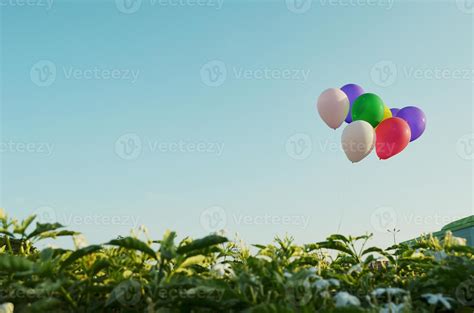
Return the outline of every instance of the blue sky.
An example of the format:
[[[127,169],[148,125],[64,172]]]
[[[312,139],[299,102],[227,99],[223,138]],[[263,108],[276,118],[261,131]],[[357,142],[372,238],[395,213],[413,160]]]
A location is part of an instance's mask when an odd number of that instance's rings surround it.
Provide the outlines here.
[[[473,13],[468,1],[434,1],[344,0],[204,1],[185,0],[99,1],[36,1],[24,6],[20,0],[3,0],[1,8],[1,179],[0,206],[19,218],[35,212],[44,220],[55,219],[85,234],[91,243],[104,241],[144,223],[156,238],[169,228],[182,235],[201,236],[220,227],[225,228],[231,237],[236,233],[247,242],[267,242],[277,235],[292,234],[299,243],[321,240],[331,233],[358,234],[373,231],[376,243],[390,245],[392,240],[385,228],[399,228],[398,240],[408,239],[422,232],[436,231],[449,221],[473,214],[473,153]],[[351,164],[339,147],[343,127],[335,131],[327,128],[317,114],[315,106],[318,95],[328,87],[339,87],[352,81],[381,96],[390,107],[420,106],[429,119],[426,133],[401,154],[387,161],[379,161],[374,153],[361,163]]]

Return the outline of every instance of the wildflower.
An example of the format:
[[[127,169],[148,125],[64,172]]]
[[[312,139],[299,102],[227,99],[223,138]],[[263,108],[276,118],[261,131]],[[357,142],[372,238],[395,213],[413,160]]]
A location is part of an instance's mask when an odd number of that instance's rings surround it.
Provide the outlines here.
[[[286,278],[291,278],[292,277],[292,273],[286,272],[282,274],[284,275],[283,276]]]
[[[391,296],[393,295],[404,294],[406,293],[406,291],[400,288],[376,288],[372,293],[373,296],[377,297],[382,295],[386,293]]]
[[[445,308],[449,310],[451,309],[451,304],[448,302],[453,299],[448,297],[444,297],[441,293],[436,294],[428,293],[421,296],[426,299],[427,302],[431,305],[435,305],[441,304]]]
[[[88,246],[87,240],[86,239],[84,235],[80,234],[76,235],[74,235],[73,238],[74,245],[76,249],[81,249],[87,246]]]
[[[338,292],[334,297],[336,307],[356,306],[360,306],[360,300],[356,297],[346,292]]]
[[[327,280],[322,279],[317,281],[312,285],[317,288],[317,290],[327,289],[330,286],[330,282]]]
[[[271,263],[273,261],[271,257],[264,255],[257,255],[256,258],[263,260],[264,260]]]
[[[222,277],[224,277],[226,273],[228,273],[232,276],[236,275],[234,273],[234,272],[231,267],[230,264],[226,263],[218,263],[220,264],[215,264],[212,268],[212,272],[214,272],[217,276]]]
[[[329,283],[335,287],[339,287],[340,286],[340,282],[336,279],[335,279],[332,278],[327,281],[331,282]]]
[[[378,313],[398,313],[403,312],[404,308],[404,303],[397,304],[390,302],[383,307],[385,308],[381,308],[380,312]]]
[[[5,303],[0,305],[0,313],[13,313],[14,311],[14,305],[11,303]]]
[[[313,287],[316,287],[317,291],[318,290],[328,289],[330,286],[339,287],[340,285],[339,281],[336,279],[334,279],[332,278],[327,280],[323,279],[317,280],[317,281],[313,283]]]
[[[350,276],[353,272],[358,273],[362,272],[362,268],[361,264],[357,264],[353,266],[349,269],[348,273]]]

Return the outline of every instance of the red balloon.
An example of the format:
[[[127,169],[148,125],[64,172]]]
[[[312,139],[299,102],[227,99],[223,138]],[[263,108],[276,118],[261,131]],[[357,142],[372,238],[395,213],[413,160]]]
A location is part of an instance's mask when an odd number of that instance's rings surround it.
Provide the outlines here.
[[[376,152],[379,158],[383,160],[387,159],[394,156],[402,151],[406,148],[410,141],[411,137],[411,132],[409,124],[405,120],[396,117],[392,117],[384,120],[377,126],[376,131]]]

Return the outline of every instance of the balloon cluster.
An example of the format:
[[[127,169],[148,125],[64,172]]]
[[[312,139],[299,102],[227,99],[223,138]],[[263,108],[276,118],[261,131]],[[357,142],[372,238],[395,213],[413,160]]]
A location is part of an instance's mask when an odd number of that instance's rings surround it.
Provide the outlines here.
[[[380,97],[372,93],[367,93],[359,86],[355,84],[348,84],[339,89],[333,88],[325,90],[318,99],[317,108],[321,117],[329,127],[336,129],[340,127],[344,121],[348,124],[342,133],[342,147],[349,160],[355,163],[360,161],[370,154],[374,147],[379,158],[383,160],[393,157],[403,151],[411,141],[418,139],[425,132],[426,118],[422,110],[416,107],[410,106],[401,109],[389,108]]]

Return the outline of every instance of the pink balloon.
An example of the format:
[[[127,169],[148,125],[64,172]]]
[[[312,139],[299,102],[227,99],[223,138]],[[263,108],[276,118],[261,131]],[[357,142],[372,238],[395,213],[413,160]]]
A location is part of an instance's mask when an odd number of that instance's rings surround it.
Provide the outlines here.
[[[340,127],[344,121],[347,116],[349,110],[350,104],[349,100],[347,96],[341,89],[331,88],[324,91],[320,96],[317,103],[317,108],[320,115],[324,122],[331,128],[336,129]]]

